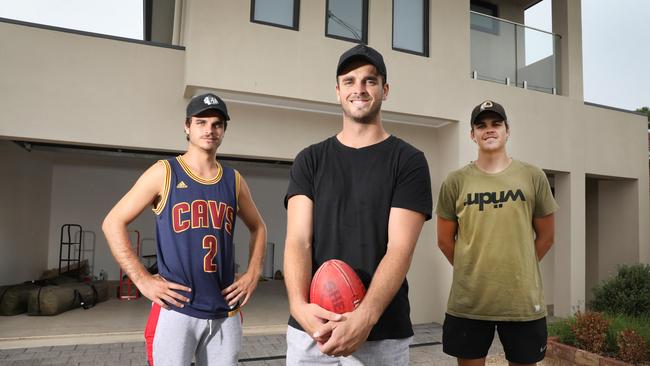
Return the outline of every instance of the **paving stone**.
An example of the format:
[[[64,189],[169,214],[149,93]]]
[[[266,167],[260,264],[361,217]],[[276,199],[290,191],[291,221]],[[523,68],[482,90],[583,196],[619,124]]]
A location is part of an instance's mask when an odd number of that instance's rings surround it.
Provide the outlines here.
[[[120,353],[120,360],[135,360],[146,361],[146,353],[144,352],[131,352],[129,353]]]
[[[55,347],[57,351],[72,351],[76,349],[77,345],[68,345],[66,346],[57,346]]]
[[[40,365],[40,361],[38,360],[15,360],[11,362],[10,361],[9,365],[14,366],[29,366]]]
[[[47,347],[38,347],[26,349],[25,352],[34,353],[39,353],[50,352],[52,349],[51,345]]]
[[[18,353],[10,355],[6,359],[6,360],[11,361],[15,361],[30,360],[34,358],[34,353],[24,352],[22,353]]]
[[[28,349],[24,348],[18,348],[16,349],[12,349],[0,350],[0,354],[5,354],[10,355],[24,353]]]
[[[60,353],[60,357],[72,357],[79,356],[85,354],[85,350],[79,350],[73,349],[75,350],[62,350]]]
[[[113,365],[132,365],[147,366],[145,346],[145,342],[128,342],[94,345],[60,346],[0,350],[0,366],[19,365]],[[456,365],[455,358],[445,355],[440,344],[432,345],[427,343],[440,342],[442,337],[442,329],[440,325],[434,323],[414,326],[415,333],[410,351],[410,365]],[[284,334],[264,335],[247,336],[243,338],[239,366],[276,366],[285,364],[285,359],[258,359],[266,357],[284,356],[286,352],[286,338]],[[504,352],[496,336],[489,354]],[[257,359],[249,361],[242,361],[247,359]]]
[[[42,352],[35,353],[34,356],[35,359],[47,359],[58,358],[61,356],[61,352],[57,350],[56,351]]]
[[[70,365],[69,358],[61,357],[57,357],[59,358],[45,359],[41,361],[41,365]]]
[[[95,358],[93,354],[81,354],[83,355],[78,355],[71,357],[70,356],[70,361],[73,365],[75,363],[88,362],[92,362],[94,359]]]
[[[101,354],[107,354],[111,353],[111,349],[105,348],[93,348],[91,349],[87,349],[85,350],[85,354],[94,354],[92,355]]]
[[[121,343],[112,343],[110,344],[103,344],[99,345],[100,348],[105,349],[119,349],[123,348],[123,344]]]
[[[81,345],[77,345],[75,349],[78,350],[96,349],[98,349],[100,345],[94,344],[79,344]]]

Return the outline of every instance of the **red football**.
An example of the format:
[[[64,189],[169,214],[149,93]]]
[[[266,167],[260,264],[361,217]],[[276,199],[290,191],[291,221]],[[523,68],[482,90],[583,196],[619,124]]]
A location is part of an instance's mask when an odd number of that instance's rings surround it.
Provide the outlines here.
[[[332,259],[325,262],[319,267],[313,277],[310,288],[310,302],[318,305],[330,311],[341,314],[353,311],[359,304],[365,295],[366,289],[353,268],[341,260]]]

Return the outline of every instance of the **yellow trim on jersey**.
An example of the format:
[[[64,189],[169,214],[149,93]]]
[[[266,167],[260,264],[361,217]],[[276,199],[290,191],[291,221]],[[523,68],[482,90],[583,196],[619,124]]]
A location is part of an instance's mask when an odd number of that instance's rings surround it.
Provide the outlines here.
[[[235,172],[236,193],[236,201],[237,213],[239,210],[239,196],[241,184],[241,177],[240,173],[236,170],[234,170]]]
[[[223,172],[221,165],[217,162],[218,171],[216,176],[210,179],[205,179],[201,177],[192,171],[189,166],[185,163],[181,156],[176,157],[176,158],[182,168],[189,177],[195,181],[201,184],[214,184],[219,182],[222,176]]]
[[[159,160],[159,162],[162,162],[165,168],[165,177],[163,191],[161,197],[160,195],[160,200],[157,207],[151,208],[156,215],[160,215],[166,205],[168,198],[170,189],[171,171],[171,167],[168,161],[164,160]]]
[[[238,308],[234,310],[228,312],[227,315],[229,317],[233,316],[239,313],[241,309],[242,308]]]

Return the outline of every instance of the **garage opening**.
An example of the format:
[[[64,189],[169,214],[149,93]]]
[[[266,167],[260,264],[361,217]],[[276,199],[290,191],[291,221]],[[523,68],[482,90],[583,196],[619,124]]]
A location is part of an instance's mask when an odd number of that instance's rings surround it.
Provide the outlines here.
[[[0,257],[0,285],[12,285],[39,279],[46,269],[58,269],[60,260],[61,227],[67,224],[81,225],[81,236],[73,231],[72,238],[81,241],[81,245],[72,248],[74,258],[81,249],[80,257],[88,264],[88,276],[92,279],[107,279],[111,285],[109,300],[99,303],[87,310],[79,308],[54,316],[30,316],[23,314],[2,317],[0,324],[0,345],[20,340],[24,346],[30,340],[48,345],[63,344],[76,337],[93,338],[118,337],[118,341],[141,340],[150,305],[146,298],[118,299],[120,270],[111,254],[101,230],[102,220],[113,205],[130,189],[142,172],[157,160],[178,155],[173,152],[123,150],[0,140],[0,152],[5,163],[4,173],[0,185],[0,200],[6,209],[0,210],[0,250],[6,254]],[[244,333],[284,333],[288,316],[288,304],[283,281],[272,279],[282,270],[286,221],[286,211],[282,205],[288,182],[290,162],[282,161],[218,156],[223,164],[237,169],[247,181],[256,204],[267,225],[269,243],[262,276],[255,294],[244,310]],[[139,237],[140,255],[145,266],[153,265],[156,248],[154,214],[147,209],[129,227],[134,242]],[[248,232],[240,220],[235,231],[235,260],[238,272],[242,273],[248,268]]]

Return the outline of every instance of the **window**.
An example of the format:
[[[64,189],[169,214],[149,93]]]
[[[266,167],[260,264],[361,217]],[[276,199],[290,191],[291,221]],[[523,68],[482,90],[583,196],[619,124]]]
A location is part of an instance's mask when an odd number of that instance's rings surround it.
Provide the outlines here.
[[[525,63],[526,67],[540,60],[553,56],[554,52],[554,37],[550,34],[552,31],[552,0],[543,0],[524,10],[524,24],[526,27],[524,31]],[[546,31],[541,32],[537,30]]]
[[[367,44],[368,4],[368,0],[327,0],[326,7],[326,36],[334,38],[346,40],[354,42]]]
[[[428,14],[429,0],[393,0],[393,36],[392,45],[393,49],[397,50],[421,55],[428,56]]]
[[[251,14],[250,18],[251,22],[275,26],[289,29],[298,30],[299,8],[300,0],[251,0]]]
[[[480,16],[475,16],[471,13],[471,28],[477,30],[489,33],[499,34],[499,21],[488,17]],[[470,6],[470,10],[474,12],[494,17],[498,17],[498,9],[497,5],[477,0],[471,0]]]

